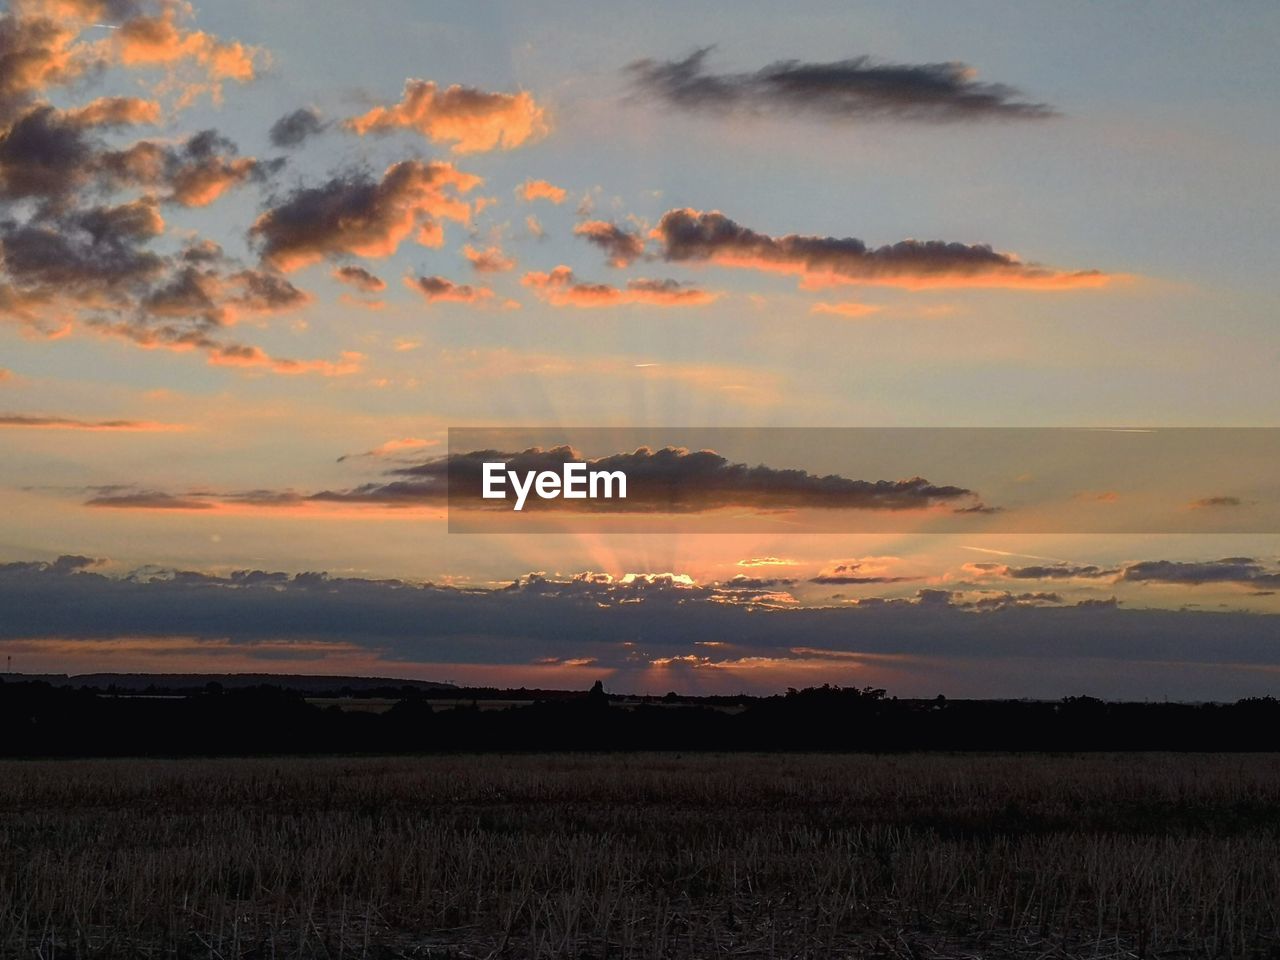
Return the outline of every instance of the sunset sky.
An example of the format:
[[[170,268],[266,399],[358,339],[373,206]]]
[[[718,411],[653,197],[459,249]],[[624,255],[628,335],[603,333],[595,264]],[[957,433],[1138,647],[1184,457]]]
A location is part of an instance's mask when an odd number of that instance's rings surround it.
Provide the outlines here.
[[[837,446],[721,449],[727,461],[867,482],[923,478],[963,493],[919,506],[1005,510],[991,527],[937,534],[908,509],[899,524],[859,527],[857,502],[833,533],[797,532],[784,510],[738,533],[667,523],[663,532],[449,533],[442,504],[420,484],[455,427],[571,428],[651,428],[658,448],[684,428],[1007,427],[1074,428],[1280,427],[1275,239],[1280,233],[1280,68],[1275,55],[1280,9],[1269,3],[1135,5],[794,3],[682,4],[223,2],[197,5],[136,0],[18,0],[0,18],[0,647],[17,671],[275,671],[415,677],[497,685],[605,686],[621,692],[764,692],[822,682],[884,686],[899,695],[1230,699],[1280,690],[1280,466],[1271,446],[1194,449],[1171,482],[1123,486],[1077,457],[1026,468],[987,457],[885,461],[886,476]],[[1065,515],[1165,509],[1164,533],[1100,533],[1020,521],[1017,492],[1035,487]]]

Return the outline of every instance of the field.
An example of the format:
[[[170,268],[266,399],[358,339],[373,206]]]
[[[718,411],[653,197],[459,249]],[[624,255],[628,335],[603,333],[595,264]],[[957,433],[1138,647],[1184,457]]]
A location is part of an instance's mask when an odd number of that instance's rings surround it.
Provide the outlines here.
[[[1280,757],[1269,755],[682,755],[649,754],[324,759],[11,761],[0,763],[0,957],[273,957],[640,958],[767,957],[1159,957],[1280,956]]]

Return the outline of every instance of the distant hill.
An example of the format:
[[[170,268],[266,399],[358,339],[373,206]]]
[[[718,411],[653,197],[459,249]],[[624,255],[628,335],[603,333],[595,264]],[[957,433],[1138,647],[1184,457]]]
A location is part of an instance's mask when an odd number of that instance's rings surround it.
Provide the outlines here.
[[[313,696],[370,693],[381,690],[403,690],[407,688],[423,691],[445,691],[458,689],[451,683],[398,678],[250,673],[216,674],[145,673],[100,673],[73,675],[59,674],[13,674],[0,675],[0,680],[8,682],[43,682],[55,686],[156,694],[182,694],[205,689],[210,684],[217,684],[228,690],[267,685]]]

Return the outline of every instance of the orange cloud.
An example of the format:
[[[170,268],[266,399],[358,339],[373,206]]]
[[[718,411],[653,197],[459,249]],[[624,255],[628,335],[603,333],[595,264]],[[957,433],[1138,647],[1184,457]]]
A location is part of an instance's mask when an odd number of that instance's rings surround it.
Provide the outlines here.
[[[71,84],[102,61],[86,44],[76,44],[78,30],[70,27],[65,17],[39,3],[15,3],[6,19],[4,42],[4,69],[0,71],[0,122],[7,121],[26,104],[49,87]]]
[[[853,318],[868,316],[880,312],[884,308],[880,306],[851,301],[832,303],[820,302],[813,305],[810,312],[817,314],[827,314]]]
[[[539,179],[529,179],[515,189],[517,196],[526,202],[532,202],[539,199],[544,199],[556,204],[561,204],[565,199],[568,192],[564,189],[556,186],[545,180]]]
[[[137,16],[124,21],[113,33],[111,38],[119,63],[129,67],[172,66],[189,60],[202,67],[211,81],[232,80],[246,83],[255,77],[255,59],[261,52],[237,42],[227,42],[203,31],[182,29],[177,22],[178,5],[170,5],[158,16]]]
[[[359,135],[411,128],[434,142],[453,142],[452,150],[458,154],[513,148],[547,134],[548,128],[544,111],[526,91],[515,94],[493,93],[456,85],[440,90],[434,82],[412,79],[406,81],[401,101],[389,107],[376,107],[361,116],[350,119],[346,125]]]
[[[262,57],[262,52],[236,42],[227,42],[205,32],[186,30],[178,21],[191,11],[187,3],[160,1],[147,5],[160,12],[150,15],[139,13],[137,4],[98,2],[90,0],[20,0],[11,4],[5,18],[4,67],[0,81],[0,122],[6,121],[52,86],[67,86],[104,67],[147,68],[159,66],[168,68],[172,77],[158,89],[176,90],[181,94],[180,107],[204,91],[218,98],[223,81],[247,82],[255,76],[255,60]],[[102,112],[95,118],[92,112],[83,116],[84,125],[155,122],[157,115],[134,98],[105,98],[91,106]],[[87,29],[121,18],[108,36],[100,40],[81,40],[81,34]],[[177,70],[184,65],[192,65],[203,75],[192,83],[178,79]]]
[[[210,130],[193,135],[179,147],[142,140],[123,150],[106,155],[104,165],[107,174],[113,182],[168,188],[167,201],[189,207],[206,207],[228,190],[264,173],[264,165],[252,157],[238,157],[233,143]]]
[[[417,228],[417,242],[432,247],[444,241],[439,218],[469,224],[472,207],[459,197],[482,183],[482,178],[456,170],[450,163],[410,160],[391,164],[378,182],[363,176],[336,177],[317,187],[300,188],[258,217],[249,234],[260,246],[264,260],[282,270],[293,271],[329,257],[356,256],[379,259],[392,255]]]
[[[379,458],[409,450],[422,449],[439,445],[440,441],[421,438],[400,438],[386,441],[378,446],[362,453],[356,454],[345,454],[336,460],[340,463],[355,458],[367,457],[372,458]]]
[[[718,294],[687,287],[673,280],[633,279],[621,288],[603,284],[578,282],[569,266],[560,265],[550,272],[530,272],[523,277],[522,283],[533,290],[544,301],[556,306],[598,307],[641,304],[660,306],[695,306],[708,304],[717,299]]]
[[[100,97],[81,107],[64,111],[62,115],[67,122],[79,127],[120,126],[158,123],[161,116],[160,105],[156,102],[134,97]]]
[[[243,183],[250,178],[258,164],[252,157],[236,158],[214,158],[214,162],[192,166],[179,172],[172,181],[172,200],[188,207],[203,207],[213,202],[228,189]]]
[[[387,441],[369,452],[370,456],[383,456],[390,453],[411,449],[418,449],[438,445],[439,441],[419,438],[404,438]]]
[[[475,271],[485,273],[504,272],[514,269],[516,261],[507,255],[497,246],[491,246],[483,250],[479,250],[469,244],[463,247],[463,254]]]

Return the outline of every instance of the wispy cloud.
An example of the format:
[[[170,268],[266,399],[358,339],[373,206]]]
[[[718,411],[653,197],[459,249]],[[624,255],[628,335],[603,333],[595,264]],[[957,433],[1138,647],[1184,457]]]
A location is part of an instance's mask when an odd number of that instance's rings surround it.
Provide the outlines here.
[[[34,416],[30,415],[0,414],[0,428],[18,428],[48,430],[67,430],[101,432],[175,432],[189,429],[186,425],[142,420],[93,420],[56,416]]]
[[[599,283],[580,282],[569,267],[561,265],[549,272],[529,272],[522,278],[522,283],[533,290],[541,299],[555,306],[589,307],[603,307],[627,305],[643,305],[667,307],[706,305],[716,300],[719,294],[684,285],[674,280],[631,279],[622,287]]]

